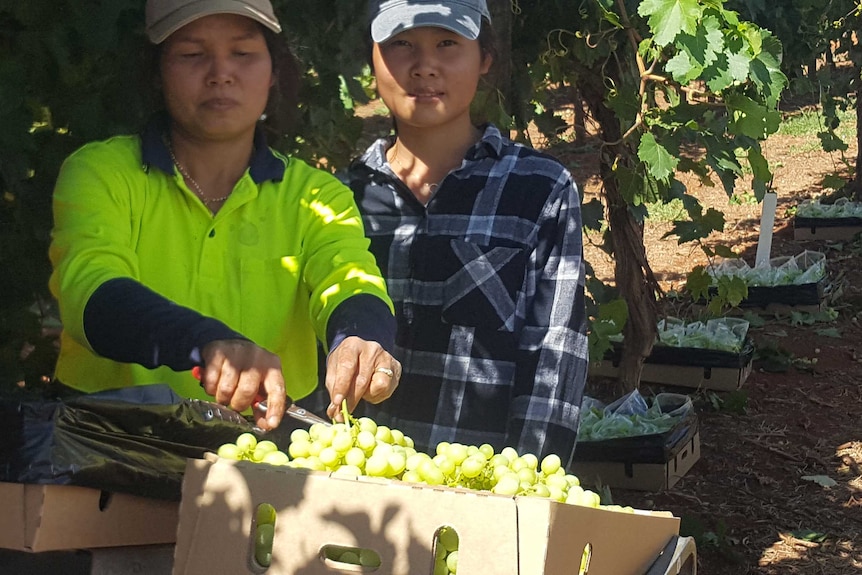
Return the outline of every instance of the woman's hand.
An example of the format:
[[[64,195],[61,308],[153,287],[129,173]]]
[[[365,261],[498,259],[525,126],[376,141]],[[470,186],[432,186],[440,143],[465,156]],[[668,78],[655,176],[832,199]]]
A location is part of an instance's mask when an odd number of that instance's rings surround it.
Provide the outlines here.
[[[279,357],[249,341],[243,340],[218,340],[209,343],[202,350],[204,365],[201,371],[201,383],[205,391],[219,403],[241,412],[252,406],[256,425],[262,429],[275,429],[280,423],[285,411],[287,401],[284,378]],[[257,405],[264,400],[268,403],[265,411]]]
[[[327,415],[339,421],[343,420],[341,409],[342,400],[347,399],[348,411],[352,412],[361,399],[377,404],[390,397],[397,387],[401,376],[401,364],[376,342],[366,341],[354,335],[343,340],[327,357],[325,384],[330,393],[331,403],[327,409]]]

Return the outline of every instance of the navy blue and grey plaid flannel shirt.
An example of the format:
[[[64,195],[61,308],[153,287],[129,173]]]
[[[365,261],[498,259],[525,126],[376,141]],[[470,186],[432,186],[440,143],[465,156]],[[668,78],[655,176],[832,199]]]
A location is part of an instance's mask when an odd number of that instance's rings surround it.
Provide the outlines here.
[[[568,465],[573,454],[588,364],[584,292],[584,267],[579,194],[568,170],[556,159],[503,137],[497,127],[486,125],[482,139],[468,151],[460,167],[448,174],[426,206],[421,204],[391,170],[384,154],[393,141],[380,138],[350,168],[345,179],[355,193],[371,245],[395,306],[398,330],[394,355],[403,363],[403,377],[393,397],[379,405],[365,405],[365,414],[412,437],[418,448],[427,451],[443,441],[476,445],[489,442],[498,451],[506,446],[541,457],[554,452]]]

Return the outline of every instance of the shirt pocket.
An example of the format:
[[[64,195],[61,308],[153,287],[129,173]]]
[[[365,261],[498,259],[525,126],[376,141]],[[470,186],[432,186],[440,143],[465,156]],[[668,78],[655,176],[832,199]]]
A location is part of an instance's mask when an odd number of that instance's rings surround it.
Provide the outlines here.
[[[283,256],[270,258],[242,258],[241,263],[242,272],[241,281],[241,321],[243,334],[255,340],[258,344],[271,349],[280,343],[288,327],[296,317],[308,317],[308,295],[302,287],[301,257],[297,256]]]
[[[517,306],[524,281],[527,256],[526,249],[497,246],[487,246],[461,240],[450,240],[449,245],[452,255],[458,264],[456,269],[445,281],[443,288],[442,318],[447,323],[508,332],[515,330]]]

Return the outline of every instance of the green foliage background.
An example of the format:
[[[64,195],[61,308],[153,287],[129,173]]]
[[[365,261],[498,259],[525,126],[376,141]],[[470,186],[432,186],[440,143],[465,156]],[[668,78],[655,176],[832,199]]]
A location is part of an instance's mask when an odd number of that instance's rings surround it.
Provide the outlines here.
[[[674,227],[679,241],[696,241],[724,225],[721,213],[701,206],[674,177],[675,170],[688,170],[707,180],[714,173],[730,195],[745,163],[755,176],[754,190],[761,198],[771,175],[758,143],[777,129],[784,77],[800,78],[798,71],[832,39],[841,39],[858,24],[857,0],[832,0],[828,15],[818,0],[794,0],[777,7],[767,0],[627,0],[489,0],[507,65],[501,84],[484,91],[482,113],[503,126],[523,132],[531,121],[548,135],[563,127],[555,94],[568,85],[574,97],[583,97],[602,121],[604,180],[621,191],[624,211],[636,223],[648,217],[646,203],[683,201],[687,216]],[[0,386],[45,372],[27,366],[19,354],[23,343],[39,344],[45,334],[38,311],[50,310],[47,251],[51,226],[50,202],[53,184],[62,159],[85,142],[138,130],[146,118],[146,87],[141,84],[144,0],[0,0]],[[273,0],[288,40],[304,67],[299,125],[295,134],[286,134],[275,146],[313,162],[324,160],[328,169],[339,169],[355,154],[364,124],[353,108],[370,97],[366,56],[365,2],[354,0]],[[597,346],[626,321],[626,307],[615,290],[592,282],[590,289],[597,307],[592,310]],[[608,213],[597,203],[583,207],[588,225],[599,230]],[[681,147],[693,142],[708,152],[697,162],[683,157]],[[704,98],[690,103],[685,96],[695,84]],[[626,248],[608,235],[608,251]],[[731,8],[774,34],[738,18]],[[792,48],[782,60],[782,41]],[[38,357],[50,363],[50,351]]]

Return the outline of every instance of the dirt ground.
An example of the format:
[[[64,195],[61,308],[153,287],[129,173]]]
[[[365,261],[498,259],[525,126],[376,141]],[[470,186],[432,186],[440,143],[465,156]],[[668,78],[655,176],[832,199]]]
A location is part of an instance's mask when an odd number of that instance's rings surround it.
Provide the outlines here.
[[[860,572],[862,568],[862,324],[862,242],[794,241],[793,220],[786,210],[822,192],[820,181],[839,164],[837,155],[826,154],[797,136],[774,136],[765,144],[765,153],[775,169],[774,187],[779,196],[771,255],[795,255],[807,249],[826,253],[828,278],[823,308],[838,312],[835,321],[814,321],[815,314],[761,316],[766,322],[750,330],[757,347],[753,371],[737,392],[718,392],[688,388],[665,388],[642,384],[641,394],[668,391],[691,394],[698,413],[701,438],[701,458],[673,488],[657,493],[613,489],[614,502],[646,509],[669,510],[682,519],[681,533],[697,538],[698,572],[705,575],[841,575]],[[761,205],[730,201],[721,187],[707,188],[687,179],[690,193],[726,213],[727,228],[713,239],[731,247],[753,265],[758,240]],[[706,260],[698,250],[661,238],[671,224],[656,221],[645,228],[645,243],[655,272],[665,290],[681,289],[687,271]],[[575,143],[550,147],[572,169],[587,201],[599,193],[595,147]],[[586,257],[604,281],[612,281],[612,261],[587,238]],[[597,397],[608,381],[593,377],[588,384]],[[855,158],[855,146],[847,155]]]

